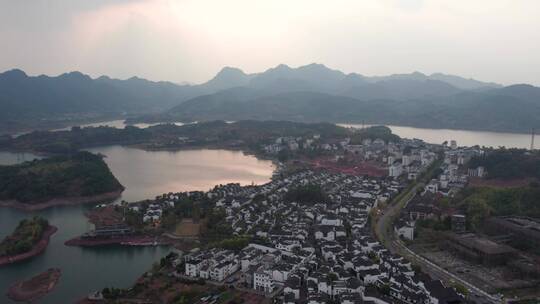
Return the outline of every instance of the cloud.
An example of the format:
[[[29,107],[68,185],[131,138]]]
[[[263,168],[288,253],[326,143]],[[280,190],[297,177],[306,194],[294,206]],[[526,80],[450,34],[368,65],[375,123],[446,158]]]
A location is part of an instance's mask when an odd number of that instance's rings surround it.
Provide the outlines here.
[[[415,70],[451,73],[504,83],[529,82],[540,84],[540,77],[535,73],[540,67],[540,22],[536,15],[540,8],[540,2],[529,0],[516,1],[508,0],[445,1],[441,0],[338,0],[334,1],[312,0],[214,0],[136,0],[91,1],[75,0],[54,1],[37,0],[33,1],[6,1],[0,3],[0,39],[3,46],[0,69],[19,67],[29,72],[54,74],[70,70],[81,70],[95,76],[103,74],[124,78],[136,75],[152,79],[179,81],[186,80],[200,82],[209,79],[223,66],[237,66],[249,72],[257,72],[282,63],[297,65],[318,62],[350,72],[359,72],[368,75],[411,72]]]

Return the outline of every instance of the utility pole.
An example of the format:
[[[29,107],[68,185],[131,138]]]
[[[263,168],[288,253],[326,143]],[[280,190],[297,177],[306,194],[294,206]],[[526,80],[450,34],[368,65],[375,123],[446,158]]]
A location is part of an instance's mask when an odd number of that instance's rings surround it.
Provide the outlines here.
[[[530,150],[533,151],[534,149],[534,144],[535,130],[536,129],[532,128],[531,137],[531,143]]]

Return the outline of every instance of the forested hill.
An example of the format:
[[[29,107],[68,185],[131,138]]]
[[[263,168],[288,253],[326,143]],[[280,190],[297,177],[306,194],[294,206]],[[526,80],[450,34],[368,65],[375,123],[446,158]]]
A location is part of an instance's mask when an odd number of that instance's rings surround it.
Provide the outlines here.
[[[222,121],[213,121],[179,126],[172,124],[166,124],[154,126],[143,129],[129,126],[123,129],[108,127],[73,128],[69,131],[38,131],[13,138],[9,138],[4,141],[0,140],[0,150],[35,151],[50,153],[72,153],[81,149],[98,146],[109,145],[137,145],[155,148],[186,144],[194,146],[237,144],[241,142],[244,146],[257,145],[273,142],[276,138],[288,136],[292,137],[311,136],[316,134],[323,138],[343,139],[350,136],[352,131],[342,127],[327,123],[308,124],[286,121],[258,121],[253,120],[230,123]],[[379,127],[376,134],[381,136],[391,136],[391,131],[384,127]],[[368,133],[358,135],[362,136],[372,134]],[[179,139],[186,138],[187,142]]]
[[[135,77],[125,80],[112,79],[106,76],[94,79],[79,72],[73,72],[54,77],[44,76],[29,76],[19,69],[0,73],[0,134],[54,125],[61,122],[70,123],[107,117],[127,117],[133,121],[171,121],[248,120],[286,120],[302,122],[322,122],[386,124],[403,125],[420,127],[529,132],[531,128],[540,128],[540,88],[524,84],[503,87],[496,84],[451,75],[437,74],[426,75],[418,72],[385,76],[370,77],[354,73],[348,74],[328,68],[320,64],[311,64],[296,68],[280,65],[260,73],[247,74],[239,69],[227,67],[206,83],[198,85],[179,85],[168,82],[153,82]]]
[[[74,154],[47,158],[10,166],[0,166],[0,200],[7,201],[15,200],[20,203],[35,204],[54,199],[69,197],[87,197],[122,190],[122,186],[111,172],[101,156],[86,152],[79,152]]]
[[[494,84],[448,75],[439,74],[427,75],[421,73],[401,74],[379,77],[368,77],[357,74],[347,74],[316,64],[295,68],[281,65],[261,73],[241,76],[236,69],[222,74],[231,75],[214,81],[224,88],[225,79],[235,79],[231,82],[232,87],[209,94],[198,96],[183,102],[167,111],[157,114],[139,116],[131,121],[184,121],[265,119],[298,121],[303,122],[319,122],[389,124],[431,128],[441,128],[522,132],[530,132],[531,128],[540,128],[540,88],[523,84],[504,87]]]
[[[540,153],[528,151],[523,149],[498,149],[494,150],[487,150],[485,155],[473,157],[468,164],[468,168],[475,168],[482,165],[486,170],[488,179],[512,179],[535,178],[540,180]]]
[[[218,119],[229,120],[258,119],[290,120],[308,122],[317,122],[322,121],[340,123],[348,122],[353,123],[388,124],[430,128],[440,128],[518,132],[530,132],[531,128],[540,128],[540,88],[524,86],[516,86],[482,92],[467,91],[445,96],[434,96],[405,100],[383,99],[362,99],[352,96],[344,96],[312,91],[272,93],[246,88],[238,88],[198,97],[187,101],[157,116],[142,117],[142,120],[157,121],[169,120],[197,121]]]

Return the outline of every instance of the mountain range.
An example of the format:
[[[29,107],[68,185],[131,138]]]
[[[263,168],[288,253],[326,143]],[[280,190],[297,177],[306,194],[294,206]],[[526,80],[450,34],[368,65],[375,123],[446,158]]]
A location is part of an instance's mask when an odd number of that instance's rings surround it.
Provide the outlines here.
[[[66,73],[56,77],[42,76],[29,76],[19,70],[13,70],[0,74],[0,127],[8,122],[37,121],[89,115],[103,115],[131,117],[130,121],[173,121],[240,120],[245,119],[276,120],[380,123],[423,127],[528,132],[532,127],[540,128],[540,88],[524,84],[507,86],[438,73],[426,75],[419,72],[370,77],[354,73],[346,74],[319,64],[314,64],[293,68],[282,64],[260,73],[248,74],[237,68],[225,67],[217,75],[207,82],[199,85],[180,85],[169,82],[154,82],[135,77],[125,80],[112,79],[106,76],[93,79],[79,72]]]

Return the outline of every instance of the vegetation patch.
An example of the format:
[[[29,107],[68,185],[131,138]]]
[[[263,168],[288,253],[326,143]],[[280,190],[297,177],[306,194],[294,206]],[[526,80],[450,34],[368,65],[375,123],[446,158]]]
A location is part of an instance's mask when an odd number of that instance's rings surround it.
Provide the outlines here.
[[[13,200],[23,203],[30,204],[44,202],[55,198],[91,196],[122,190],[122,186],[111,172],[101,156],[84,151],[68,155],[35,160],[12,166],[0,166],[0,200]]]
[[[41,239],[44,232],[50,225],[46,219],[39,217],[35,217],[33,218],[20,221],[14,232],[5,238],[0,244],[0,257],[5,256],[10,256],[25,253],[31,250],[34,245]]]

